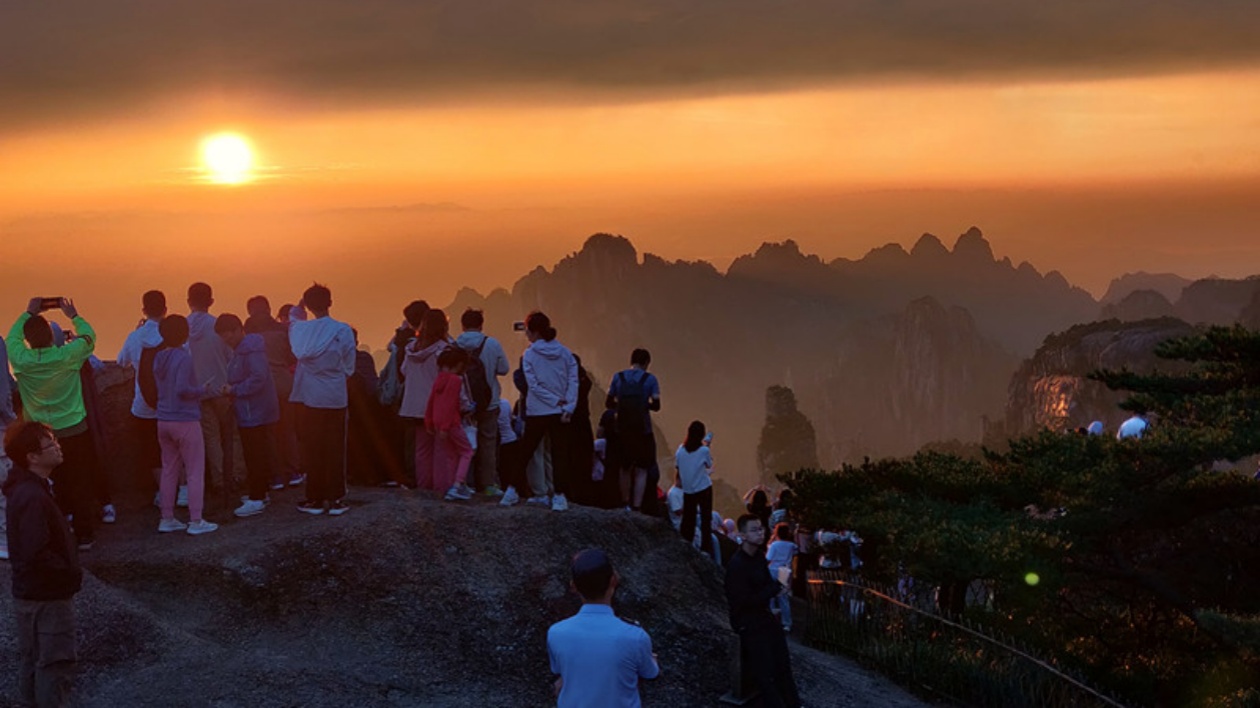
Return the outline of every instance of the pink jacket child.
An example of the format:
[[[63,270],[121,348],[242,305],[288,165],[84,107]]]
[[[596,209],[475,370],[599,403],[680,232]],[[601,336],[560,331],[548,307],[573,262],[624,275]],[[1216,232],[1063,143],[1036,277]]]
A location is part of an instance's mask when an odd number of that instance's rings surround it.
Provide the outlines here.
[[[455,348],[449,348],[439,355],[440,372],[435,381],[427,403],[424,418],[425,429],[436,436],[437,453],[434,457],[434,487],[439,490],[444,485],[449,485],[445,500],[465,500],[472,497],[472,491],[466,484],[467,473],[475,451],[463,429],[463,407],[462,402],[464,382],[460,372],[464,367],[463,352]]]

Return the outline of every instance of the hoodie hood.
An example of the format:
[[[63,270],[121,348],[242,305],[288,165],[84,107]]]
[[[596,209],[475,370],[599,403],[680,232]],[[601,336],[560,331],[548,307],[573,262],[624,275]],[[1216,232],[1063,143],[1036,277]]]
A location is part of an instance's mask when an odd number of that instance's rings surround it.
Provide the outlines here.
[[[441,339],[422,349],[418,349],[419,340],[414,340],[408,346],[409,356],[422,362],[426,362],[431,358],[435,357],[450,345],[449,340]]]
[[[6,479],[0,487],[0,491],[6,498],[12,495],[13,490],[28,476],[33,475],[18,465],[14,465],[10,470]]]
[[[556,340],[547,341],[540,339],[530,345],[529,350],[537,355],[553,361],[561,359],[568,350]]]
[[[487,339],[487,335],[481,332],[473,331],[468,331],[460,334],[455,343],[460,347],[466,350],[474,350],[481,345]]]
[[[305,359],[318,357],[328,351],[338,335],[341,323],[328,317],[321,317],[306,321],[294,321],[290,331],[290,339],[294,354]]]
[[[239,356],[261,352],[265,354],[265,342],[261,335],[257,334],[246,334],[235,350],[235,354]]]

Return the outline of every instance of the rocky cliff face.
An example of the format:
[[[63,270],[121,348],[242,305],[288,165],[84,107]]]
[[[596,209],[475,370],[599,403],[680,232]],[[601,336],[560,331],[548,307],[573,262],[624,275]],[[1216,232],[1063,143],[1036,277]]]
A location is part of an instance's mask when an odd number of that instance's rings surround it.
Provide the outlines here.
[[[798,410],[796,398],[792,390],[783,386],[770,386],[766,392],[766,415],[757,449],[757,459],[759,482],[776,488],[779,484],[777,475],[804,469],[818,469],[819,464],[815,431],[808,418]]]
[[[1109,431],[1115,431],[1128,414],[1117,407],[1125,396],[1085,377],[1097,369],[1127,369],[1140,373],[1177,370],[1179,364],[1157,358],[1153,350],[1162,341],[1191,334],[1195,328],[1172,317],[1138,322],[1124,323],[1114,320],[1077,326],[1048,338],[1042,348],[1021,366],[1011,379],[1006,417],[1006,434],[1012,436],[1029,433],[1042,428],[1063,431],[1087,425],[1094,420],[1101,420]]]

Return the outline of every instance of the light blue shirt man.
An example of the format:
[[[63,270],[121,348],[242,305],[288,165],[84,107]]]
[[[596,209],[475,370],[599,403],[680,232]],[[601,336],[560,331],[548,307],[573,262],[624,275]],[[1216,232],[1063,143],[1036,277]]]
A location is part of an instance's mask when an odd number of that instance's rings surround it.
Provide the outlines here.
[[[558,708],[616,707],[621,708],[638,708],[641,704],[638,688],[639,679],[653,679],[659,675],[659,667],[652,653],[651,639],[645,630],[617,617],[609,604],[618,581],[605,554],[596,548],[579,553],[574,560],[575,585],[580,594],[584,589],[578,578],[581,567],[603,566],[612,577],[601,597],[584,596],[584,603],[577,614],[550,627],[547,642],[552,672],[561,676]]]

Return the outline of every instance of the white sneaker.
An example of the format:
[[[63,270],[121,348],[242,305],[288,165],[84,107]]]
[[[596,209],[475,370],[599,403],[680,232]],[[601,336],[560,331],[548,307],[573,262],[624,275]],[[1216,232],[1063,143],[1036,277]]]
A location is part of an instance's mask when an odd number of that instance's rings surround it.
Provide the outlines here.
[[[564,494],[557,494],[552,498],[551,509],[554,511],[567,511],[569,507],[566,498]]]
[[[234,516],[243,518],[259,514],[266,508],[266,503],[261,500],[251,500],[247,498],[241,503],[243,504],[234,511]]]
[[[240,502],[243,504],[251,500],[251,497],[247,494],[240,496]],[[265,505],[269,505],[271,501],[269,493],[260,501]]]
[[[453,486],[449,488],[444,497],[445,501],[456,501],[469,499],[467,497],[463,496],[458,487],[459,486]]]
[[[550,506],[551,500],[544,495],[528,498],[525,503],[528,505]]]
[[[187,533],[190,535],[198,535],[210,533],[218,529],[218,524],[203,520],[193,522],[187,526]]]
[[[169,519],[163,519],[160,523],[158,529],[159,533],[167,533],[179,531],[187,529],[188,526],[176,518]]]
[[[176,506],[182,508],[188,507],[188,489],[186,485],[179,486],[177,495]]]
[[[107,504],[102,507],[102,522],[108,524],[112,524],[116,522],[116,512],[115,507],[111,504]]]
[[[513,486],[509,486],[507,490],[504,494],[499,503],[502,506],[509,507],[521,502],[519,495]]]
[[[468,500],[473,498],[476,495],[475,490],[470,487],[466,484],[458,484],[456,487],[458,492],[462,499]]]

